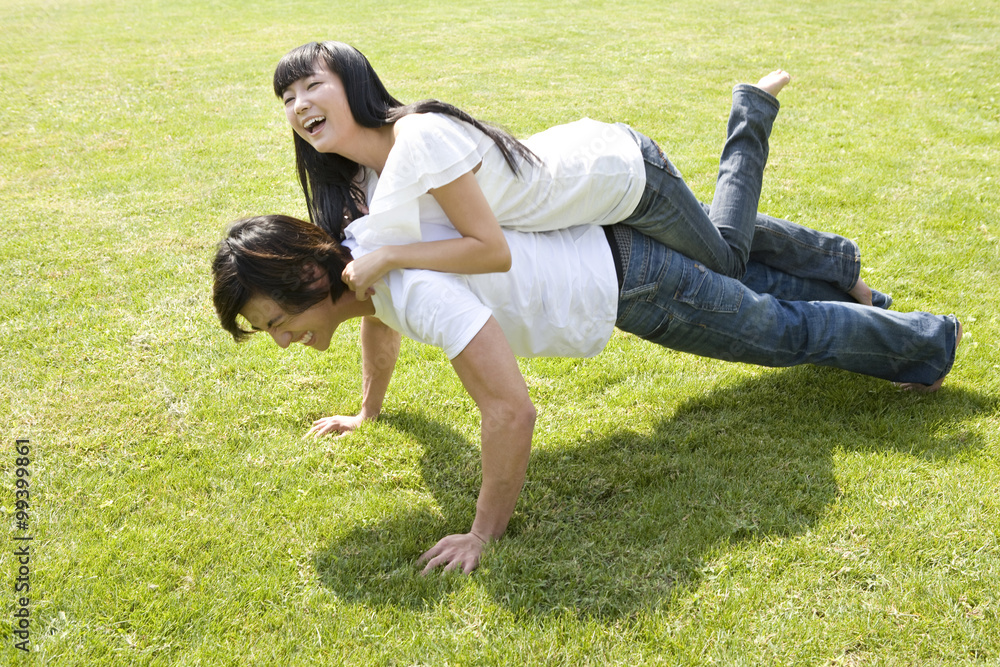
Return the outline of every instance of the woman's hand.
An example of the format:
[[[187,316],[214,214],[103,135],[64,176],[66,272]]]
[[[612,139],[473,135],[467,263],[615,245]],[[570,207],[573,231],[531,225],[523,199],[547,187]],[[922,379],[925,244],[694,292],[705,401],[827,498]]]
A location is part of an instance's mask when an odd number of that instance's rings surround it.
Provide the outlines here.
[[[336,437],[340,437],[349,434],[363,423],[364,419],[361,414],[353,416],[335,416],[325,417],[314,421],[312,427],[303,438],[308,437],[311,435],[315,438],[333,433],[337,433]]]
[[[380,248],[348,263],[342,273],[341,278],[350,290],[354,291],[358,300],[366,300],[374,291],[371,287],[393,268],[388,261],[387,248]]]
[[[427,561],[427,565],[421,572],[425,575],[436,568],[443,565],[446,572],[461,567],[464,573],[468,574],[478,567],[481,555],[486,543],[483,539],[471,533],[450,535],[443,538],[432,548],[420,556],[418,563]]]

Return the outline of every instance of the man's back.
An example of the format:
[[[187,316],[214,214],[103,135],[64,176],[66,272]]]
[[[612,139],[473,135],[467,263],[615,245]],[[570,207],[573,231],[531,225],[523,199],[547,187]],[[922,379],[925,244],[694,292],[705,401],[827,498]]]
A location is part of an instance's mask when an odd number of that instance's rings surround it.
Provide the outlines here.
[[[393,271],[378,285],[372,298],[378,319],[410,338],[442,348],[451,359],[461,352],[492,314],[500,324],[516,356],[594,356],[604,348],[614,328],[617,313],[618,285],[611,252],[602,228],[586,226],[544,233],[505,232],[512,256],[512,268],[509,272],[462,276],[419,270]],[[442,226],[422,225],[423,240],[430,241],[456,237],[455,230]]]

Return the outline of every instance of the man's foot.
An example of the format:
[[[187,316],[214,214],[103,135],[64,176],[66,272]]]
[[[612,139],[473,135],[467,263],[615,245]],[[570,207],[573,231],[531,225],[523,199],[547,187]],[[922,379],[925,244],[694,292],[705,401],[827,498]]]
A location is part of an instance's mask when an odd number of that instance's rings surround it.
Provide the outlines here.
[[[783,70],[778,69],[763,77],[755,86],[762,89],[772,95],[776,97],[783,87],[790,82],[790,75]]]
[[[863,305],[871,306],[873,305],[871,288],[859,277],[853,288],[847,293],[858,302]]]
[[[912,391],[918,393],[933,393],[940,389],[943,383],[944,377],[930,385],[926,385],[917,383],[896,383],[897,386],[905,391]],[[956,356],[958,345],[961,341],[963,334],[962,322],[958,322],[957,338],[956,343]]]

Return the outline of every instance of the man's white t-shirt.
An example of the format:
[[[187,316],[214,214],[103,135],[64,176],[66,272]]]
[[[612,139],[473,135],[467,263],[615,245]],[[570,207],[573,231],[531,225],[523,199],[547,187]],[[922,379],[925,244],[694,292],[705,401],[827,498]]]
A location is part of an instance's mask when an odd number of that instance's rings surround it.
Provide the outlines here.
[[[525,357],[547,356],[582,357],[597,355],[606,345],[616,325],[619,289],[612,254],[603,230],[593,225],[541,233],[504,231],[512,256],[512,268],[506,273],[460,275],[424,270],[396,270],[374,285],[373,303],[378,320],[414,340],[441,348],[451,360],[460,353],[493,315],[500,325],[515,355]],[[424,224],[421,231],[425,241],[455,238],[458,233],[450,226]],[[356,257],[366,254],[349,235],[345,244]]]

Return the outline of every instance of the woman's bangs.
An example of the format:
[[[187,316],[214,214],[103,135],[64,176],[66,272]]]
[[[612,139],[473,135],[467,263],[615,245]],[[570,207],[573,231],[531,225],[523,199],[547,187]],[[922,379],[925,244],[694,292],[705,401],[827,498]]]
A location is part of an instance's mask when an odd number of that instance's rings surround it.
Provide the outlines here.
[[[275,95],[280,98],[286,89],[295,82],[314,73],[317,68],[317,62],[320,57],[321,46],[314,42],[299,47],[285,55],[279,62],[275,70],[273,82]]]

